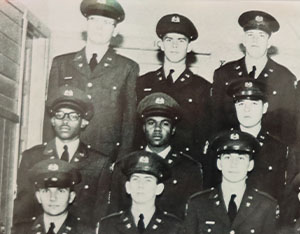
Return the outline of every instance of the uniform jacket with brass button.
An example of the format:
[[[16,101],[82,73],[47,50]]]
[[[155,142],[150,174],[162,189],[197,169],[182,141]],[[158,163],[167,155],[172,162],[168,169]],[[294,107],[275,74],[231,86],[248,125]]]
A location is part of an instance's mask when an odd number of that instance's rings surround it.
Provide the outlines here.
[[[211,85],[207,80],[197,75],[193,74],[191,70],[187,68],[173,84],[168,84],[162,67],[156,71],[150,72],[138,78],[136,89],[138,102],[146,96],[155,92],[163,92],[174,98],[180,106],[182,114],[181,122],[180,120],[176,126],[176,133],[172,139],[172,144],[177,150],[182,151],[190,155],[197,160],[201,160],[199,152],[204,145],[210,133],[211,111],[210,93]],[[144,136],[141,132],[140,135]],[[138,144],[142,144],[140,141]]]
[[[295,84],[296,78],[288,69],[269,58],[268,59],[267,63],[257,78],[257,80],[266,83],[269,106],[268,111],[264,116],[263,121],[263,125],[270,134],[277,137],[283,142],[288,145],[295,143],[296,135],[296,97]],[[221,129],[228,129],[234,126],[238,126],[238,122],[236,117],[236,113],[232,98],[226,94],[227,87],[231,81],[248,75],[245,62],[245,57],[238,60],[230,62],[217,69],[214,74],[212,94],[214,122],[215,131],[219,131]]]
[[[93,211],[97,211],[97,217],[106,215],[106,208],[108,192],[109,187],[108,187],[110,176],[108,158],[97,151],[92,149],[81,142],[70,163],[79,170],[82,176],[81,183],[75,186],[76,197],[70,208],[70,211],[84,222],[91,224],[97,223],[93,218]],[[35,191],[33,184],[29,181],[28,172],[31,167],[40,161],[52,158],[59,158],[56,150],[55,141],[54,139],[47,144],[45,144],[36,146],[23,152],[17,178],[17,197],[14,204],[14,223],[24,221],[41,214],[42,210],[34,195]]]
[[[74,216],[69,213],[65,221],[62,225],[59,230],[56,234],[95,234],[95,230],[90,227],[85,225],[79,220]],[[43,218],[43,214],[36,218],[38,219],[23,222],[21,223],[15,224],[12,230],[12,234],[46,234],[47,232],[45,229],[44,221]]]
[[[131,150],[134,136],[136,117],[136,95],[135,90],[136,84],[136,80],[139,70],[138,64],[127,58],[115,53],[113,49],[109,49],[93,71],[91,71],[85,54],[85,48],[78,52],[62,55],[54,58],[50,72],[48,91],[48,98],[59,87],[67,84],[85,91],[90,97],[93,102],[95,113],[87,128],[82,132],[81,137],[82,141],[90,145],[95,149],[108,155],[114,160],[119,155],[123,155]],[[45,120],[44,137],[46,141],[53,137],[50,121]]]
[[[126,210],[125,212],[121,211],[122,212],[115,213],[103,218],[100,223],[99,234],[140,234],[136,226],[132,215],[130,211]],[[163,212],[159,210],[156,210],[150,221],[143,234],[185,234],[183,227],[182,222],[175,216],[166,212]]]
[[[217,234],[249,234],[253,233],[258,234],[268,234],[275,233],[276,213],[278,214],[276,201],[271,197],[265,193],[247,187],[243,196],[237,215],[232,224],[230,222],[220,186],[218,187],[195,194],[190,197],[187,207],[187,214],[185,220],[185,226],[187,234],[202,234],[206,233]]]
[[[194,193],[202,190],[203,181],[201,164],[196,161],[186,154],[171,150],[166,157],[165,160],[171,168],[171,176],[168,180],[164,181],[164,190],[162,194],[156,198],[156,203],[158,207],[177,216],[182,219],[184,218],[185,206],[189,196]],[[131,203],[130,197],[126,194],[125,187],[126,177],[122,174],[119,163],[116,163],[114,167],[111,191],[110,212],[115,212],[129,207]]]

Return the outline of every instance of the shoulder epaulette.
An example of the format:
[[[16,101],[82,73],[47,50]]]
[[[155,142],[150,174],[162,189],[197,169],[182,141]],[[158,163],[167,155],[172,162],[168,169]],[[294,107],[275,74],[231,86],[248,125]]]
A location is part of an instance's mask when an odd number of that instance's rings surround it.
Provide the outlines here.
[[[196,198],[196,197],[204,195],[209,193],[213,191],[214,190],[216,189],[214,187],[210,187],[212,188],[201,191],[197,192],[193,194],[189,197],[189,200]]]
[[[254,191],[263,196],[269,199],[270,200],[271,200],[275,202],[277,202],[276,199],[267,193],[264,192],[257,189],[254,189]]]
[[[114,217],[116,217],[121,215],[125,212],[122,210],[121,211],[110,214],[102,218],[101,217],[101,221]]]
[[[166,216],[176,220],[180,222],[182,222],[182,220],[180,218],[173,214],[166,211],[163,211],[163,214]]]

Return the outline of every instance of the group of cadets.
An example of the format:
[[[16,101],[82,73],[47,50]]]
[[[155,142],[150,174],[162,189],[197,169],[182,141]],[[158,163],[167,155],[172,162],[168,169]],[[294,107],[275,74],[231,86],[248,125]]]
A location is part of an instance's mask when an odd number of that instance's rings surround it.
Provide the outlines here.
[[[54,57],[50,73],[44,127],[45,143],[24,151],[21,158],[17,179],[17,196],[14,204],[13,233],[60,234],[97,233],[101,234],[134,233],[194,234],[211,233],[243,234],[250,233],[271,234],[300,233],[300,156],[296,146],[297,115],[295,77],[288,69],[272,60],[268,55],[269,39],[273,33],[279,30],[279,24],[273,16],[261,11],[249,11],[242,14],[238,21],[245,33],[243,44],[246,55],[241,59],[227,63],[215,71],[212,85],[203,78],[193,73],[189,67],[190,43],[198,38],[197,29],[189,19],[179,14],[169,14],[162,17],[157,24],[156,29],[162,56],[162,67],[138,77],[139,67],[137,63],[116,53],[109,45],[118,23],[124,20],[125,14],[121,5],[114,0],[83,0],[79,9],[87,20],[87,44],[81,51]]]

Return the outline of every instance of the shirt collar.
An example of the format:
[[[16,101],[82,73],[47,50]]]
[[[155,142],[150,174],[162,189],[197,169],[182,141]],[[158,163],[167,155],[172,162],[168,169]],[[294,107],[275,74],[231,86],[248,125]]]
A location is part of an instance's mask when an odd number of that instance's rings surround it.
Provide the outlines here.
[[[99,63],[104,55],[107,51],[109,47],[108,43],[107,45],[104,45],[100,47],[94,47],[90,45],[87,45],[85,51],[86,56],[87,60],[87,62],[88,64],[91,59],[94,53],[98,54],[97,55],[97,59],[96,57],[98,63]]]
[[[58,233],[59,230],[65,221],[67,217],[68,213],[67,211],[66,213],[61,215],[60,218],[55,217],[57,218],[54,220],[52,220],[49,216],[44,214],[43,216],[45,228],[46,233],[47,233],[50,227],[50,223],[54,223],[55,225],[54,232],[57,233]]]
[[[237,208],[239,208],[244,194],[246,189],[246,184],[242,184],[239,186],[230,186],[230,184],[226,182],[223,181],[221,185],[222,193],[223,193],[223,197],[227,210],[228,210],[229,201],[230,201],[232,193],[236,195],[236,198],[234,200],[237,206]]]
[[[149,224],[152,217],[155,212],[155,207],[154,205],[153,209],[149,209],[149,208],[142,211],[134,208],[132,206],[131,212],[133,216],[135,224],[136,224],[136,226],[138,225],[139,217],[140,214],[143,214],[144,218],[144,222],[145,228],[146,228],[148,224]]]
[[[171,146],[170,145],[162,151],[158,153],[155,152],[150,149],[148,145],[147,145],[145,149],[145,151],[150,152],[156,153],[157,154],[163,158],[165,159],[171,150]]]
[[[174,66],[174,64],[168,63],[164,63],[163,69],[166,77],[167,77],[171,69],[174,70],[174,74],[173,72],[172,77],[174,82],[178,79],[185,70],[186,68],[186,64],[182,64]]]
[[[69,154],[69,162],[72,159],[79,146],[80,141],[81,140],[77,139],[71,142],[65,143],[64,143],[57,137],[56,136],[55,141],[56,148],[58,155],[58,157],[61,158],[61,156],[64,151],[64,145],[67,145]]]

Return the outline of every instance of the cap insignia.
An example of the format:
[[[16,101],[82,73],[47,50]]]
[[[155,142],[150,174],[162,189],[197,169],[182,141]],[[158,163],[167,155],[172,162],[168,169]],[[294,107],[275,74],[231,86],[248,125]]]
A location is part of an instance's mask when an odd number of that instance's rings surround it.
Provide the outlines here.
[[[237,133],[233,133],[230,135],[230,139],[233,140],[239,140],[239,134]]]
[[[245,82],[245,87],[248,88],[252,88],[253,87],[253,83],[251,82]]]
[[[54,177],[53,178],[52,176],[51,181],[56,182],[58,181],[58,178]]]
[[[139,160],[139,162],[144,163],[149,163],[149,158],[146,156],[141,156]]]
[[[174,16],[171,18],[171,22],[176,23],[180,23],[180,17],[176,16]]]
[[[73,91],[71,90],[65,90],[64,92],[64,96],[73,96]]]
[[[56,171],[60,168],[59,167],[58,165],[53,163],[54,164],[49,164],[48,166],[48,170],[51,171]]]
[[[255,19],[255,21],[260,22],[262,22],[264,20],[262,16],[256,16]]]
[[[161,97],[159,97],[155,99],[155,103],[158,104],[165,104],[165,99]]]
[[[104,4],[106,4],[106,0],[97,0],[97,3]]]

